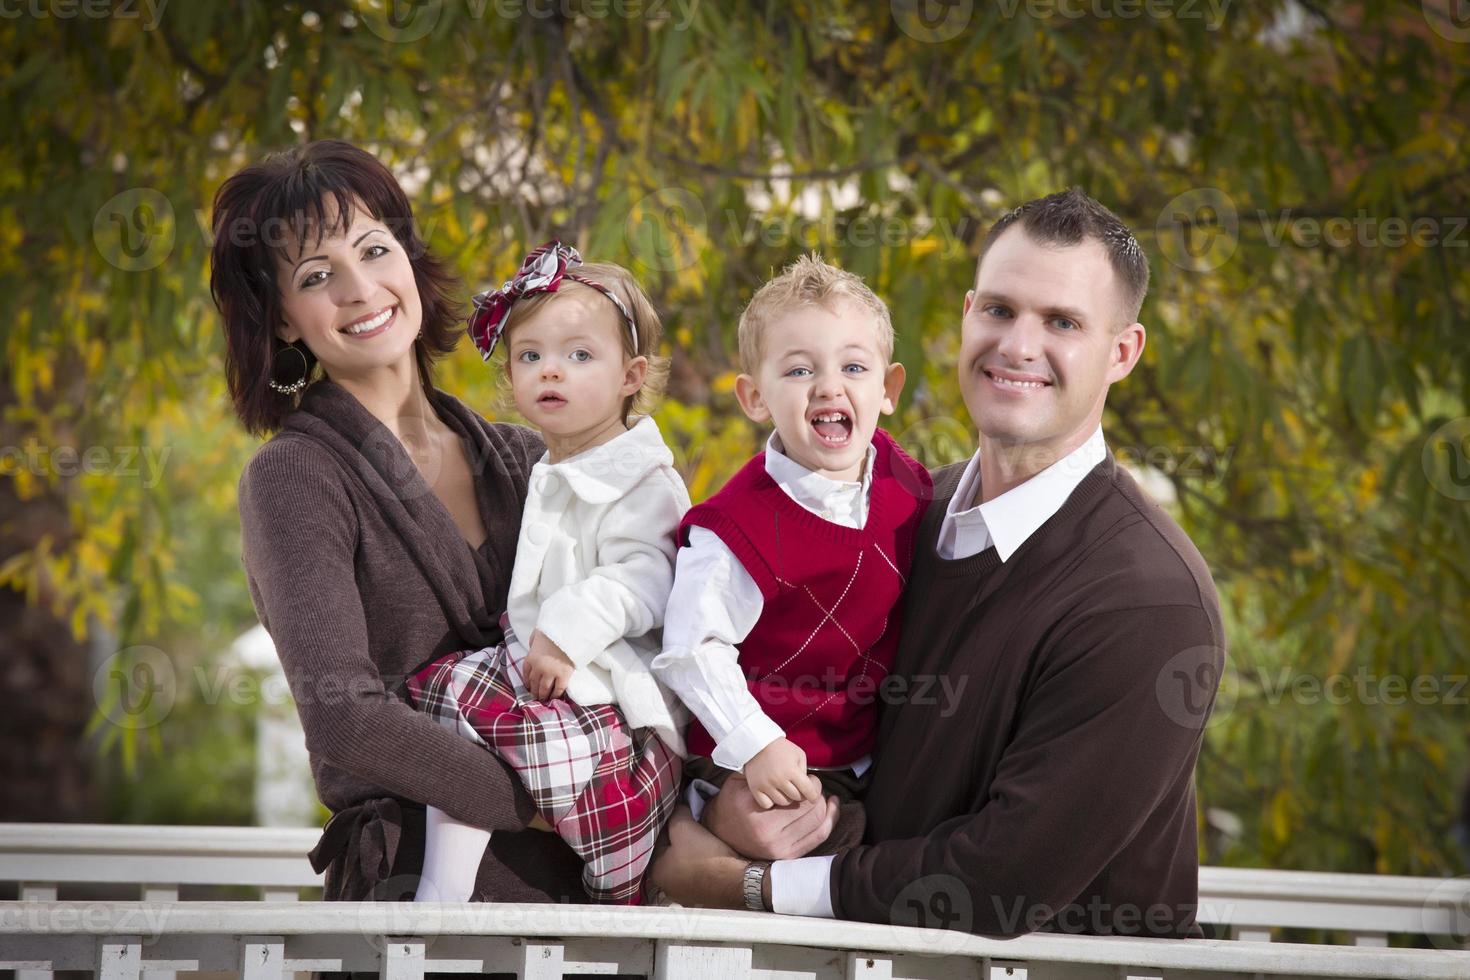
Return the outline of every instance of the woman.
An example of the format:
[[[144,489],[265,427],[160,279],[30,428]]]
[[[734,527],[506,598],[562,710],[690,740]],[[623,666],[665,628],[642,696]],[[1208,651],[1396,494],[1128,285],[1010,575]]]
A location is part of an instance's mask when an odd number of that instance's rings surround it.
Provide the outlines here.
[[[459,331],[451,296],[459,284],[417,236],[407,198],[390,172],[371,155],[347,143],[325,140],[271,156],[227,179],[214,200],[211,290],[225,321],[229,386],[237,413],[248,431],[274,435],[250,460],[238,486],[244,562],[254,606],[273,639],[299,709],[319,797],[334,813],[311,857],[330,901],[412,898],[423,859],[425,804],[494,835],[476,880],[475,898],[494,901],[586,901],[577,856],[555,835],[526,828],[534,810],[518,778],[492,754],[412,709],[395,692],[407,673],[448,651],[497,644],[529,472],[544,451],[539,437],[524,427],[489,423],[432,384],[432,361],[453,350]]]

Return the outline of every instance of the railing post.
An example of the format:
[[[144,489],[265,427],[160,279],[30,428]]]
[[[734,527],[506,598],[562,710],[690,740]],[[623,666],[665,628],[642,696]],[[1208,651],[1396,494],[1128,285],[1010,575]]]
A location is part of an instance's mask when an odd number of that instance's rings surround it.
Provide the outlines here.
[[[1388,938],[1386,933],[1358,933],[1353,935],[1353,945],[1361,947],[1388,947]]]
[[[565,947],[561,944],[527,942],[523,948],[523,967],[522,980],[562,980],[564,973]]]
[[[696,977],[702,980],[749,980],[752,963],[752,950],[748,947],[705,946],[658,941],[655,952],[654,980],[685,980]]]
[[[1263,942],[1268,943],[1273,940],[1270,928],[1250,927],[1233,927],[1232,932],[1232,938],[1238,941],[1249,942]]]
[[[244,936],[240,942],[240,971],[242,980],[281,980],[285,971],[284,938],[279,936]]]
[[[19,886],[19,900],[26,902],[54,902],[58,900],[58,886],[54,883],[21,882]],[[52,980],[54,973],[49,970],[20,969],[15,972],[16,980]]]
[[[873,954],[854,952],[848,954],[846,966],[846,980],[893,980],[893,965],[891,959]]]
[[[387,938],[380,973],[381,980],[423,980],[425,969],[426,945],[424,941],[415,939],[395,939]]]
[[[110,936],[99,939],[98,973],[100,980],[139,980],[141,969],[141,938],[137,936]]]

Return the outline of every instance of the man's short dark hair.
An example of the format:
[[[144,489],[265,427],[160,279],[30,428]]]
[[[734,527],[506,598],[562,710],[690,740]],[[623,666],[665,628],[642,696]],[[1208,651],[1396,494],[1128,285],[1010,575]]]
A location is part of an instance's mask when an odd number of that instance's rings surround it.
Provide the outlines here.
[[[1119,327],[1137,320],[1149,284],[1149,266],[1143,251],[1125,224],[1110,210],[1084,192],[1079,186],[1026,202],[1006,213],[992,226],[982,244],[977,267],[996,240],[1011,226],[1018,223],[1033,241],[1045,245],[1074,246],[1087,239],[1096,240],[1104,246],[1119,285],[1125,319]]]

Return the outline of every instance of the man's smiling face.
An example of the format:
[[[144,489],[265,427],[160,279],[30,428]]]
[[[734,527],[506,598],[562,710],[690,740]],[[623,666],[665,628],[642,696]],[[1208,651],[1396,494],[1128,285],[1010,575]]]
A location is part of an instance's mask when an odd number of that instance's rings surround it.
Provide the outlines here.
[[[1085,441],[1099,424],[1108,386],[1129,374],[1143,347],[1143,326],[1128,322],[1117,278],[1102,244],[1090,238],[1072,246],[1040,245],[1017,223],[995,240],[980,265],[975,289],[966,297],[962,327],[959,380],[964,400],[982,439],[998,446],[1031,448],[1044,458],[1058,459]]]

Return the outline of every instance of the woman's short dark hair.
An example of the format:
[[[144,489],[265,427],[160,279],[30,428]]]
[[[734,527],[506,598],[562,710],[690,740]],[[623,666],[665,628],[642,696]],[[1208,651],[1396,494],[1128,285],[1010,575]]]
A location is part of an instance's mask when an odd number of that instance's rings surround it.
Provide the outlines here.
[[[224,319],[227,381],[236,412],[248,432],[264,435],[276,431],[301,397],[282,393],[269,387],[276,356],[288,346],[275,334],[282,317],[276,261],[290,246],[349,227],[357,206],[385,225],[408,255],[421,301],[423,329],[413,348],[424,390],[432,391],[432,362],[453,350],[460,336],[459,280],[419,237],[408,198],[391,172],[375,156],[345,141],[323,140],[275,153],[229,177],[215,194],[212,221],[214,238],[210,282],[212,296]],[[298,357],[286,356],[278,383],[295,382]],[[306,361],[308,379],[316,372],[316,360],[303,343],[296,346]]]

